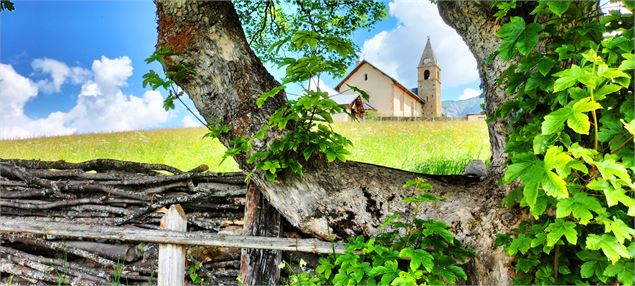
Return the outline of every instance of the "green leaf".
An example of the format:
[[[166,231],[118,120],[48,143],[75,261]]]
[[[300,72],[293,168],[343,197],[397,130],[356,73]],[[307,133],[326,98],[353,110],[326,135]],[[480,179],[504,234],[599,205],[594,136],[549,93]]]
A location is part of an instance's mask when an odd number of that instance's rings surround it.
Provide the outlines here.
[[[617,276],[619,281],[623,285],[633,285],[634,279],[633,260],[622,260],[615,264],[608,265],[604,271],[603,274],[609,277],[613,277]]]
[[[580,219],[580,224],[585,225],[593,218],[591,211],[595,212],[596,214],[600,214],[604,212],[604,209],[596,198],[588,196],[586,193],[576,193],[572,198],[568,198],[560,200],[557,204],[556,209],[556,218],[563,218],[569,216],[572,212],[574,217]]]
[[[501,27],[497,33],[497,36],[501,37],[503,40],[499,49],[500,53],[499,54],[503,60],[508,60],[512,58],[515,54],[516,50],[515,49],[516,43],[518,39],[525,29],[525,22],[523,18],[519,17],[512,17],[509,22]]]
[[[609,181],[616,177],[618,177],[623,180],[629,184],[631,184],[631,179],[625,167],[621,164],[616,162],[613,158],[608,158],[608,155],[604,160],[596,162],[596,166],[605,180]]]
[[[622,89],[622,87],[614,84],[610,84],[603,85],[600,89],[596,90],[594,94],[594,98],[597,100],[602,100],[607,97],[606,96],[606,95],[614,93]]]
[[[547,246],[553,246],[559,241],[562,236],[565,236],[566,240],[571,244],[575,245],[577,242],[577,236],[576,225],[574,222],[566,221],[562,219],[558,219],[553,223],[549,224],[549,226],[544,230],[548,232],[547,237]]]
[[[541,184],[546,194],[556,198],[565,198],[569,196],[567,188],[566,183],[562,178],[555,173],[551,171],[546,171],[545,174],[547,175],[542,178]]]
[[[627,248],[623,244],[619,243],[616,237],[612,235],[602,234],[603,235],[589,234],[586,240],[586,248],[592,250],[601,250],[610,261],[614,264],[618,261],[623,257],[628,259],[629,255]]]
[[[526,254],[529,250],[531,246],[532,239],[528,237],[524,234],[519,234],[517,238],[513,239],[509,247],[506,249],[509,255],[514,256],[515,256],[515,254],[519,252],[523,254]]]
[[[551,146],[547,151],[544,157],[544,168],[547,170],[552,170],[556,168],[561,168],[565,166],[569,162],[574,159],[569,156],[567,152],[562,152],[562,147],[558,146]]]
[[[540,260],[534,257],[528,258],[521,258],[523,257],[519,258],[515,266],[515,268],[516,272],[520,272],[527,273],[534,267],[540,264]]]
[[[432,272],[434,265],[433,260],[434,260],[433,256],[429,253],[425,251],[420,249],[405,248],[400,251],[399,256],[401,258],[410,258],[410,262],[409,266],[411,271],[415,271],[419,269],[419,266],[423,266],[428,272]]]
[[[625,58],[624,59],[618,68],[618,69],[623,71],[628,70],[634,70],[635,68],[635,55],[631,53],[631,54],[626,53],[621,55]]]
[[[286,86],[285,85],[281,85],[276,87],[266,92],[264,92],[261,96],[260,95],[256,101],[258,108],[262,108],[263,105],[266,100],[276,95],[280,92],[286,88]]]
[[[547,1],[547,5],[550,11],[556,15],[560,17],[561,16],[567,11],[571,3],[570,1],[564,0],[558,0],[556,1]]]
[[[564,124],[568,119],[572,111],[570,107],[564,107],[557,110],[544,117],[544,120],[541,127],[542,133],[543,135],[547,135],[555,133],[560,131],[564,129]]]
[[[603,108],[602,107],[597,101],[592,101],[594,100],[590,97],[586,97],[578,101],[573,104],[572,109],[573,112],[582,113],[593,111],[599,109]]]
[[[627,225],[620,219],[616,217],[613,217],[613,220],[607,220],[605,223],[605,232],[607,233],[612,232],[620,243],[620,244],[624,244],[625,240],[630,240],[628,241],[634,240],[635,230]]]
[[[531,23],[527,25],[522,34],[518,39],[516,46],[517,50],[524,56],[528,55],[533,49],[539,41],[539,37],[538,33],[543,29],[542,25],[535,23]]]
[[[552,59],[548,57],[544,57],[542,58],[541,58],[537,65],[537,68],[540,73],[544,76],[548,76],[547,75],[551,70],[555,64],[556,62]]]

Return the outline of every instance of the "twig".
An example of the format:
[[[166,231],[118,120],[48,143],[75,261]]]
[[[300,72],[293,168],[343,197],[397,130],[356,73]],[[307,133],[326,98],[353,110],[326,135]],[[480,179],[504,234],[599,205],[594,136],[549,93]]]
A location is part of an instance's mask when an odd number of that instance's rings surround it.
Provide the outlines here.
[[[67,162],[62,160],[58,161],[23,160],[17,159],[0,159],[0,162],[5,162],[30,169],[81,169],[85,171],[103,171],[114,170],[121,171],[154,175],[159,174],[157,171],[166,171],[175,174],[183,173],[182,171],[176,168],[162,164],[151,164],[118,160],[110,159],[99,159],[76,163]]]

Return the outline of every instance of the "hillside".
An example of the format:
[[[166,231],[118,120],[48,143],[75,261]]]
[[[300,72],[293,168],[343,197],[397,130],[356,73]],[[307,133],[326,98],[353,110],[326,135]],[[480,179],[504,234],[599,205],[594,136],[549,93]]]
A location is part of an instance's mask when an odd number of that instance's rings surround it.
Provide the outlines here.
[[[458,100],[454,101],[452,100],[442,101],[442,111],[446,116],[451,117],[458,117],[463,116],[467,114],[471,114],[478,113],[482,112],[481,104],[484,103],[484,98],[480,97],[476,97],[465,100]]]

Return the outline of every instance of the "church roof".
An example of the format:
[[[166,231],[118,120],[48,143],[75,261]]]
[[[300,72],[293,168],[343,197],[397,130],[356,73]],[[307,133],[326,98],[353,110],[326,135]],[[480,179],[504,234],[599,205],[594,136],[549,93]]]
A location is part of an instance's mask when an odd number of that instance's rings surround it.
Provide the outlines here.
[[[430,59],[430,62],[428,63],[427,64],[431,64],[437,65],[437,61],[435,56],[430,42],[430,38],[428,36],[427,42],[420,60],[419,65],[420,66],[426,65],[424,62],[425,57]]]
[[[359,96],[358,94],[354,93],[342,93],[331,96],[330,95],[330,99],[334,101],[338,104],[341,105],[345,104],[349,104],[356,100]]]
[[[417,100],[422,103],[424,103],[424,101],[417,95],[400,83],[398,81],[367,61],[366,60],[362,60],[341,82],[336,85],[334,89],[339,92],[341,92],[340,89],[345,82],[354,74],[365,64],[367,64],[381,73],[391,80],[395,86],[402,90],[407,94],[408,94]]]

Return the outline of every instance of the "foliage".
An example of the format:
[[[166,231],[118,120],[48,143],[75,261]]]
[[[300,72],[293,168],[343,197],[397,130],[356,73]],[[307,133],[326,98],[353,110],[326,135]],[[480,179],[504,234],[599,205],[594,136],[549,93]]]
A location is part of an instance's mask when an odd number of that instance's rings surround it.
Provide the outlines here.
[[[276,64],[284,64],[287,68],[287,75],[292,75],[290,82],[301,82],[307,80],[311,77],[323,72],[331,74],[336,77],[342,76],[348,66],[358,58],[355,53],[358,49],[351,39],[352,33],[360,29],[370,29],[373,25],[386,16],[385,4],[379,2],[359,0],[345,1],[322,1],[268,0],[266,1],[236,1],[234,4],[252,48],[262,60]]]
[[[499,108],[496,115],[511,120],[506,152],[511,160],[503,182],[512,183],[519,180],[522,185],[508,195],[506,202],[517,202],[531,213],[533,220],[524,222],[510,234],[500,235],[498,241],[516,260],[514,282],[520,284],[633,284],[633,259],[635,255],[633,220],[635,216],[633,134],[635,130],[632,74],[635,67],[633,17],[633,1],[623,1],[624,6],[630,13],[615,11],[604,13],[598,10],[598,3],[583,1],[554,1],[520,2],[495,2],[499,9],[496,16],[504,22],[498,33],[502,40],[498,56],[503,60],[510,60],[512,64],[504,73],[499,82],[512,97]]]
[[[413,188],[418,191],[418,196],[405,198],[404,201],[413,205],[412,214],[407,218],[396,212],[386,218],[377,236],[369,238],[361,236],[350,238],[346,241],[347,249],[344,254],[319,258],[319,265],[315,270],[315,274],[291,275],[291,285],[428,285],[451,284],[467,280],[467,276],[462,266],[471,257],[475,256],[474,250],[464,247],[461,242],[455,239],[444,222],[436,220],[417,218],[419,211],[423,204],[445,199],[425,192],[431,189],[431,185],[421,178],[417,178],[407,181],[403,188]]]
[[[5,10],[9,11],[13,11],[15,9],[14,7],[14,3],[8,0],[0,0],[0,12]]]

